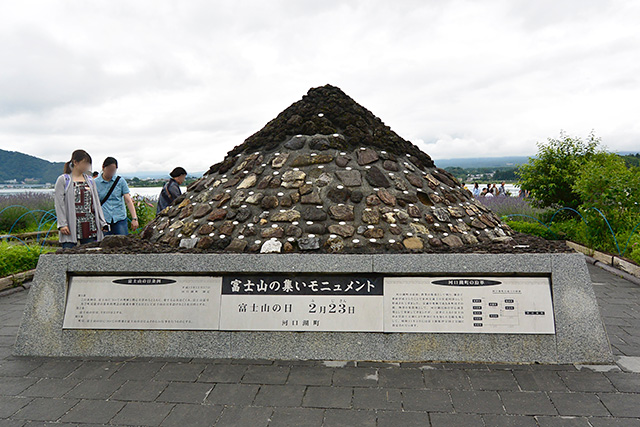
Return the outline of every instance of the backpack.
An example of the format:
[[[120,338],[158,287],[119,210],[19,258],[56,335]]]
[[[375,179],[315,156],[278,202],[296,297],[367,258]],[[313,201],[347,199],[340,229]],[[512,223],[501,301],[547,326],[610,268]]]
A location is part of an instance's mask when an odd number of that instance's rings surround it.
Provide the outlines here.
[[[165,194],[165,196],[168,202],[168,205],[171,205],[174,199],[176,198],[172,197],[172,196],[168,189],[171,184],[171,182],[169,181],[163,186],[163,190]]]

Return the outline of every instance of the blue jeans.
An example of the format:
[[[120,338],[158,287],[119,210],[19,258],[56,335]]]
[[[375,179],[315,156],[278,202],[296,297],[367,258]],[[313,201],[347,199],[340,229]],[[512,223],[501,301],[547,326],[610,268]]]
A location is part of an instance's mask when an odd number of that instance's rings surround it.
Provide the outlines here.
[[[128,229],[128,221],[129,220],[126,219],[115,222],[112,222],[108,225],[110,225],[110,230],[109,232],[105,232],[104,235],[127,235],[129,234]]]
[[[62,246],[63,249],[67,249],[75,247],[78,243],[74,242],[64,242],[63,241]],[[88,238],[86,239],[80,239],[79,244],[84,244],[94,242],[98,239],[94,238]]]

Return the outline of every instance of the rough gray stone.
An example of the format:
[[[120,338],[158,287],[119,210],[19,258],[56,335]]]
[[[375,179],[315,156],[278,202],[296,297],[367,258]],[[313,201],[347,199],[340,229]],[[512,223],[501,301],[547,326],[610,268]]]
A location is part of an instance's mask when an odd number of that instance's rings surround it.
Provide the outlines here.
[[[563,363],[612,363],[612,357],[584,260],[581,254],[387,254],[383,255],[313,254],[192,254],[120,255],[90,254],[84,255],[49,254],[41,256],[14,351],[17,355],[82,356],[238,357],[243,358],[348,360],[427,360]],[[61,330],[68,274],[80,272],[91,274],[110,274],[138,272],[142,274],[167,272],[167,266],[171,266],[171,273],[222,274],[226,272],[273,273],[281,272],[320,273],[356,272],[381,274],[385,276],[431,274],[541,274],[550,276],[553,292],[557,335],[455,334],[310,333],[198,331],[151,331],[103,330],[92,331],[89,339],[86,330]],[[317,237],[297,239],[302,250],[314,250],[321,246]]]

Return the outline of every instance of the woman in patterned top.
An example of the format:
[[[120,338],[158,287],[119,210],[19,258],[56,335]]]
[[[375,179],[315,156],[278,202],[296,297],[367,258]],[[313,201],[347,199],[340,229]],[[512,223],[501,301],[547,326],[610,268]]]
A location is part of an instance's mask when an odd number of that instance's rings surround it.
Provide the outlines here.
[[[96,185],[92,178],[88,173],[91,169],[92,158],[85,150],[77,150],[73,152],[71,160],[65,163],[63,175],[59,176],[55,185],[55,206],[59,231],[59,238],[63,248],[72,248],[79,243],[83,244],[103,240],[103,234],[108,228],[100,202]]]

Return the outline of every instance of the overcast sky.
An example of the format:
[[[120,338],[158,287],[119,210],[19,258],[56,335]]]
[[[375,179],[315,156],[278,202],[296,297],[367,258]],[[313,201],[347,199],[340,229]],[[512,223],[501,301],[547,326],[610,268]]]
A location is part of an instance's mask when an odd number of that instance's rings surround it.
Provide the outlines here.
[[[88,149],[97,169],[108,154],[119,159],[121,172],[169,170],[179,165],[192,172],[205,170],[312,88],[329,83],[337,86],[435,159],[535,154],[536,143],[558,135],[561,129],[572,135],[585,137],[592,129],[612,151],[640,149],[640,1],[544,0],[432,1],[159,1],[18,1],[0,2],[0,148],[24,152],[53,161],[67,161],[75,148]]]

